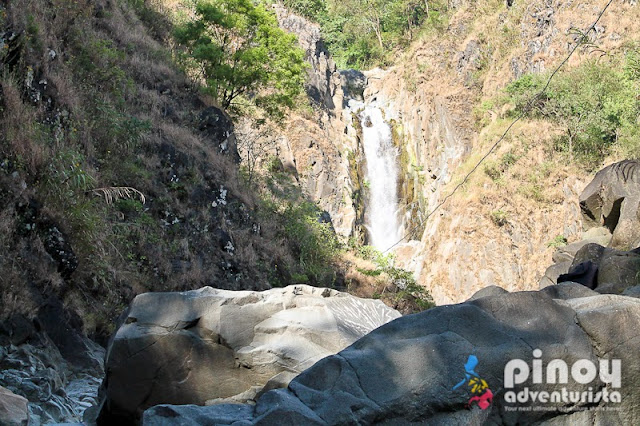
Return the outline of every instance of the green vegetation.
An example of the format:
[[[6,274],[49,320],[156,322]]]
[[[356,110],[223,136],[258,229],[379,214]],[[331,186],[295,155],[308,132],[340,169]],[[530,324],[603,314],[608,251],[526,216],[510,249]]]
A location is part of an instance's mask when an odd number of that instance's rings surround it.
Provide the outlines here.
[[[526,112],[528,116],[552,121],[563,128],[563,134],[556,139],[554,149],[558,152],[564,153],[589,168],[596,167],[613,148],[618,149],[628,156],[637,158],[640,154],[640,135],[638,131],[637,118],[640,111],[640,100],[637,95],[640,85],[640,54],[636,47],[629,49],[623,60],[610,57],[588,61],[576,68],[562,71],[555,76],[550,85],[531,105],[531,109],[527,110],[530,101],[544,86],[549,75],[528,74],[509,85],[506,90],[509,97],[508,101],[515,106],[514,114]]]
[[[304,201],[300,203],[288,203],[282,212],[284,220],[284,233],[298,255],[297,263],[293,265],[295,274],[302,275],[308,277],[310,282],[317,285],[333,286],[335,272],[332,264],[340,251],[341,246],[334,231],[329,223],[324,223],[320,221],[321,210],[314,204],[308,201]]]
[[[262,266],[267,270],[270,284],[277,287],[300,283],[320,286],[333,287],[335,283],[337,262],[343,248],[331,224],[322,220],[323,212],[315,203],[308,201],[293,176],[284,169],[280,160],[275,157],[269,157],[265,169],[252,175],[243,174],[244,184],[247,190],[260,195],[261,199],[257,207],[257,214],[263,223],[276,226],[274,239],[270,242],[279,254],[271,263]]]
[[[389,63],[394,49],[407,45],[423,27],[442,29],[446,26],[447,1],[416,0],[284,0],[285,5],[295,11],[317,22],[321,25],[324,40],[337,63],[340,67],[362,69]]]
[[[175,32],[175,39],[186,48],[188,57],[185,63],[188,68],[202,75],[206,83],[205,90],[216,98],[223,108],[230,108],[239,97],[249,98],[272,115],[281,115],[283,107],[292,107],[297,96],[301,93],[305,76],[304,52],[297,46],[295,36],[280,29],[274,14],[266,9],[265,5],[248,0],[207,0],[197,2],[195,9],[196,19],[178,27]]]
[[[498,226],[501,227],[507,224],[508,222],[508,213],[500,209],[491,212],[490,217],[493,223]]]
[[[412,272],[394,266],[395,258],[394,254],[389,254],[385,255],[373,247],[366,245],[362,246],[358,245],[353,245],[353,250],[361,259],[372,261],[376,266],[374,269],[358,268],[358,272],[370,277],[377,277],[380,281],[390,284],[395,288],[395,292],[391,295],[391,301],[394,305],[403,304],[408,304],[412,305],[414,309],[419,311],[428,309],[435,306],[434,302],[431,295],[427,289],[417,284]],[[373,298],[381,298],[382,294],[376,293]]]
[[[568,241],[567,240],[563,235],[557,235],[555,238],[547,243],[547,247],[559,248],[560,247],[566,246]]]
[[[316,20],[327,13],[327,2],[324,0],[283,0],[286,7],[298,13],[307,18]]]

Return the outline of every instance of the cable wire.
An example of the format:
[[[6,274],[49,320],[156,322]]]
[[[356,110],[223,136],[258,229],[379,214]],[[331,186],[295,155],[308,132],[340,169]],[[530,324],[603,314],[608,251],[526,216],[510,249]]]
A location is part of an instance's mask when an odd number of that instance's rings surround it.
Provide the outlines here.
[[[410,236],[417,228],[421,226],[441,207],[467,182],[469,178],[477,169],[493,152],[504,139],[515,124],[527,115],[532,108],[534,104],[545,92],[548,88],[552,80],[562,67],[566,64],[577,49],[588,40],[588,34],[595,29],[596,26],[606,11],[613,2],[613,0],[609,1],[599,14],[597,18],[589,28],[584,32],[566,57],[554,70],[547,80],[545,85],[527,104],[519,115],[514,119],[501,136],[466,175],[460,183],[458,183],[450,193],[444,197],[442,201],[436,205],[434,209],[416,225],[403,235],[403,237],[381,253],[385,254]]]

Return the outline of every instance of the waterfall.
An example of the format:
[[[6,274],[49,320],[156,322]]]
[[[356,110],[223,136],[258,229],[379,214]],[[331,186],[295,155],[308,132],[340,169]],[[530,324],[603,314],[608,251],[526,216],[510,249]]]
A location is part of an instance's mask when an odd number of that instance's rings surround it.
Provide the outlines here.
[[[393,145],[390,125],[384,120],[382,110],[374,104],[365,105],[359,116],[362,127],[364,154],[366,158],[366,178],[369,188],[369,197],[367,206],[368,220],[367,227],[370,238],[370,245],[380,250],[386,250],[396,243],[401,237],[398,216],[398,150]]]

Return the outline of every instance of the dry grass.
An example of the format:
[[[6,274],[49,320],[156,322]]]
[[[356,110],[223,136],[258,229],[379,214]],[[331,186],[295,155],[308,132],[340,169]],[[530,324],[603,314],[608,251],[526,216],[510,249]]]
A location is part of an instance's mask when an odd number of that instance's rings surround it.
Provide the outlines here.
[[[67,307],[80,313],[85,320],[85,332],[102,334],[110,332],[111,322],[137,293],[153,290],[188,290],[205,284],[226,288],[268,288],[272,264],[291,265],[295,262],[288,242],[282,236],[282,224],[258,216],[259,196],[244,185],[238,174],[238,166],[218,152],[217,141],[209,141],[196,130],[199,111],[214,102],[197,94],[197,85],[186,78],[172,62],[165,38],[171,28],[166,21],[148,22],[155,15],[149,10],[133,11],[130,2],[106,1],[27,0],[10,4],[7,19],[13,31],[30,35],[15,68],[0,77],[1,96],[0,129],[0,165],[8,157],[14,161],[0,172],[0,197],[6,208],[0,211],[0,259],[2,299],[0,319],[12,312],[34,313],[45,291],[64,299]],[[70,279],[62,279],[42,246],[43,236],[35,232],[27,238],[21,228],[21,213],[12,208],[20,197],[40,202],[39,218],[57,224],[66,235],[80,263]],[[37,79],[47,80],[52,108],[27,102],[23,82],[29,65]],[[231,234],[236,248],[232,256],[219,246],[217,230]],[[210,197],[220,193],[220,187],[227,191],[227,204],[213,209]],[[146,204],[142,208],[132,203],[116,203],[117,199],[132,197]],[[60,123],[57,140],[51,123]],[[49,57],[49,48],[56,52],[55,60]],[[91,195],[101,196],[110,207]],[[97,89],[94,79],[97,75],[101,80]],[[18,177],[4,179],[15,171]]]
[[[450,192],[477,163],[512,121],[508,109],[493,108],[481,117],[474,118],[473,106],[480,106],[481,101],[491,101],[515,77],[513,63],[519,64],[522,72],[528,72],[530,63],[535,69],[550,70],[566,56],[572,27],[587,29],[606,2],[591,4],[538,0],[518,3],[507,9],[503,1],[490,0],[464,3],[450,18],[447,34],[425,33],[382,80],[372,82],[388,99],[393,99],[396,110],[404,116],[405,140],[417,141],[411,149],[421,155],[424,169],[435,164],[442,135],[435,133],[442,116],[431,106],[440,101],[449,113],[451,125],[460,140],[471,149],[459,159],[449,159],[448,169],[453,172],[449,183],[432,194],[426,187],[423,195],[434,205]],[[497,149],[448,203],[428,221],[423,238],[426,247],[424,265],[419,282],[430,289],[439,303],[462,301],[484,285],[497,284],[511,290],[536,288],[538,279],[550,262],[551,249],[546,242],[561,234],[571,241],[580,237],[578,195],[590,177],[566,156],[553,150],[553,141],[562,129],[545,122],[526,120],[517,124]],[[625,43],[638,39],[638,9],[625,2],[614,2],[600,23],[604,31],[598,34],[595,44],[609,54],[617,54]],[[461,54],[472,40],[478,43],[481,57],[477,68],[460,69]],[[572,68],[595,56],[592,49],[580,49],[568,65]],[[552,25],[543,25],[535,13],[553,8]],[[506,223],[498,227],[491,218],[499,213],[506,217]],[[608,163],[621,159],[613,155],[602,163]]]
[[[115,201],[123,199],[138,199],[142,204],[146,204],[146,199],[143,193],[136,189],[132,187],[104,187],[100,188],[91,189],[90,192],[99,197],[104,198],[106,204],[111,205]]]
[[[22,98],[18,84],[13,78],[5,76],[0,81],[0,98],[4,112],[0,121],[0,127],[4,129],[4,138],[8,144],[1,148],[5,158],[10,158],[26,167],[32,174],[36,175],[47,160],[48,150],[42,141],[44,139],[43,130],[36,123],[37,114],[34,108],[26,104]]]

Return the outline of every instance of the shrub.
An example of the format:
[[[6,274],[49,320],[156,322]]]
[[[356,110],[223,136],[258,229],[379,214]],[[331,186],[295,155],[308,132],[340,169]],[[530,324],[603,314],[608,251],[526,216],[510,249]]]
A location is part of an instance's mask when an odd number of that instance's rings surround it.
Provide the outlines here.
[[[378,250],[371,246],[365,245],[352,247],[356,254],[363,259],[373,261],[376,266],[376,269],[371,269],[357,268],[358,272],[370,277],[379,277],[384,281],[388,281],[396,290],[392,298],[395,305],[406,304],[413,305],[412,309],[423,310],[436,306],[431,295],[427,289],[417,284],[412,272],[394,266],[394,262],[395,258],[393,254],[389,254],[385,255]]]
[[[493,223],[498,226],[501,227],[507,224],[508,222],[507,217],[508,219],[508,214],[504,211],[499,209],[491,212],[490,217]]]
[[[332,286],[334,279],[334,271],[331,265],[341,249],[341,245],[334,231],[329,223],[323,223],[319,221],[321,211],[316,205],[308,201],[288,202],[281,214],[284,225],[285,237],[293,247],[297,257],[297,265],[291,265],[291,274],[295,277],[306,276],[308,282],[318,285]]]
[[[556,122],[564,129],[563,135],[556,139],[554,147],[556,151],[566,153],[588,167],[595,167],[616,143],[627,143],[638,138],[636,121],[640,108],[640,103],[637,97],[638,82],[637,78],[637,52],[626,56],[625,67],[613,60],[600,62],[590,61],[574,69],[558,73],[547,89],[534,102],[530,102],[544,86],[547,76],[528,74],[508,86],[506,90],[515,106],[515,113],[522,113]]]
[[[555,238],[547,243],[547,247],[559,248],[564,246],[567,245],[567,238],[562,235],[557,235]]]
[[[95,88],[100,92],[107,91],[111,93],[119,102],[123,103],[126,97],[131,95],[134,90],[134,83],[132,79],[127,76],[127,73],[121,66],[126,57],[125,52],[117,48],[112,40],[100,39],[93,39],[84,44],[79,43],[80,51],[73,59],[74,63],[74,67],[78,73],[84,77],[85,81],[92,82],[90,86]]]
[[[625,56],[624,72],[626,77],[631,80],[636,81],[640,81],[640,47],[638,44],[634,44],[627,52]]]
[[[486,162],[484,166],[484,171],[486,175],[490,177],[493,181],[495,181],[499,180],[502,176],[503,171],[498,166],[498,165],[493,162]]]
[[[317,21],[319,21],[327,12],[326,2],[323,0],[283,0],[286,7],[302,15],[307,18]]]

